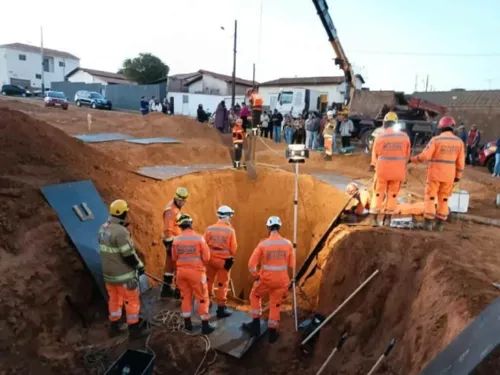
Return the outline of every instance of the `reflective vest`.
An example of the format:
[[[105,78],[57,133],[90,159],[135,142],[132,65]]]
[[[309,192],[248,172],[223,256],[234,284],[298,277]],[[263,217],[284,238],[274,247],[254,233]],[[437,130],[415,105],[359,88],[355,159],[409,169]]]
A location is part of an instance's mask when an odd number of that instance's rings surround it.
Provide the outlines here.
[[[180,211],[180,208],[176,206],[174,201],[172,199],[166,206],[163,212],[163,239],[167,241],[173,241],[174,237],[179,235],[181,232],[181,230],[176,223],[177,217]]]
[[[241,144],[244,142],[245,134],[244,130],[241,126],[237,125],[236,124],[233,128],[232,135],[233,144]]]
[[[252,101],[252,110],[256,110],[260,111],[262,110],[263,102],[262,98],[259,94],[255,93],[254,92],[251,96],[250,100]]]

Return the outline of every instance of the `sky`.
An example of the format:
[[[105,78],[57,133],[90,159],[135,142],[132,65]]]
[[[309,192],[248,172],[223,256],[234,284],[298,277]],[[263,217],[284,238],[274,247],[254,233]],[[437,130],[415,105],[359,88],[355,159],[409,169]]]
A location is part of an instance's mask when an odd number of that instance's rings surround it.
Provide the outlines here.
[[[0,24],[0,44],[18,42],[40,45],[40,26],[43,26],[44,46],[69,52],[79,56],[81,67],[116,72],[124,60],[146,51],[158,55],[170,68],[171,74],[194,72],[200,69],[231,75],[234,20],[238,19],[237,77],[252,79],[253,64],[256,64],[256,80],[260,82],[285,77],[342,75],[332,60],[335,55],[311,0],[150,0],[139,2],[110,0],[64,1],[62,7],[46,6],[47,2],[36,0],[6,1],[2,5],[3,14],[18,15],[3,18]],[[356,73],[362,74],[370,90],[424,91],[428,75],[428,89],[438,91],[460,88],[481,90],[500,89],[500,25],[500,0],[421,0],[417,2],[396,0],[327,0],[340,41]]]

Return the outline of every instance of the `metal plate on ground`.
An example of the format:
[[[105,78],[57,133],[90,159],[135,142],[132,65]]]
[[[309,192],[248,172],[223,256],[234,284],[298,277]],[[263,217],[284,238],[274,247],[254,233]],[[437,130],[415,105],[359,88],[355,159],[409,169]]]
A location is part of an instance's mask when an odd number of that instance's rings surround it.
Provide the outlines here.
[[[340,190],[344,191],[346,186],[351,182],[353,182],[353,180],[349,178],[344,176],[331,173],[310,173],[312,176],[318,179],[323,182],[335,187]],[[361,187],[363,185],[357,184]]]
[[[102,272],[97,233],[101,225],[107,220],[108,214],[106,206],[91,181],[84,181],[44,186],[40,189],[50,205],[57,213],[60,221],[65,230],[77,249],[87,267],[91,273],[102,295],[107,299],[107,295],[104,284]]]
[[[201,164],[197,165],[188,165],[184,166],[174,165],[165,165],[159,166],[143,167],[136,171],[137,174],[157,180],[166,180],[172,178],[174,178],[193,173],[197,173],[202,171],[213,170],[219,170],[232,168],[233,167],[228,165],[214,164]]]
[[[500,343],[500,297],[493,302],[463,330],[453,341],[430,362],[419,375],[469,375]]]
[[[251,316],[243,312],[232,309],[228,309],[233,313],[230,317],[223,319],[216,319],[216,304],[214,303],[210,310],[211,317],[211,322],[215,327],[215,331],[208,336],[210,340],[212,348],[237,358],[241,358],[250,348],[257,339],[252,337],[246,332],[241,329],[242,323],[252,321]],[[142,296],[142,304],[145,308],[140,314],[145,318],[157,316],[162,310],[176,311],[180,311],[180,300],[168,299],[159,299],[159,288],[155,291],[148,291],[147,294]],[[195,334],[201,332],[201,321],[196,313],[196,303],[194,303],[192,320]],[[267,321],[261,321],[261,337],[267,330]],[[161,325],[161,323],[155,322],[155,326]]]
[[[127,139],[126,142],[145,145],[153,144],[157,144],[161,143],[166,144],[175,144],[182,143],[181,141],[173,138],[163,137],[159,137],[155,138],[139,138]]]
[[[80,140],[85,143],[94,143],[114,141],[120,141],[133,139],[134,137],[126,134],[118,133],[95,133],[93,134],[82,134],[74,136],[76,138]]]

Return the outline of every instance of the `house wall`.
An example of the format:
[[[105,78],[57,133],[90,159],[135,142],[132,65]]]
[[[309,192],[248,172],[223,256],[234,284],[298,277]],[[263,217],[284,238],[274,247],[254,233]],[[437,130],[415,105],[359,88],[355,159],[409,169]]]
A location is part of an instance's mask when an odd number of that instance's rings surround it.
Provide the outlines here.
[[[7,77],[2,76],[2,84],[10,83],[10,78],[25,80],[30,82],[30,87],[36,88],[40,88],[42,83],[41,74],[42,67],[41,54],[39,53],[28,52],[9,48],[5,48],[3,53],[7,68]],[[64,81],[65,75],[79,66],[79,60],[57,57],[46,55],[49,61],[49,72],[44,72],[45,87],[51,87],[52,82]],[[24,61],[19,59],[19,55],[23,55],[27,58]],[[61,63],[65,66],[60,66]]]
[[[205,74],[201,80],[195,82],[189,86],[188,91],[190,93],[218,95],[231,95],[232,91],[232,84],[220,79],[207,74]],[[236,95],[245,95],[246,91],[249,87],[248,86],[236,84],[235,89]]]
[[[6,56],[6,49],[4,48],[0,48],[0,86],[4,84],[8,84],[9,82],[8,72],[8,68]]]
[[[169,92],[167,96],[174,99],[174,114],[196,117],[198,105],[202,104],[204,109],[214,113],[219,103],[223,100],[226,102],[226,106],[229,108],[231,104],[231,95],[211,95],[203,94],[183,93]],[[236,96],[236,102],[242,103],[245,96]]]
[[[68,79],[69,82],[76,82],[90,84],[95,83],[105,85],[109,84],[107,82],[86,72],[82,70],[80,70],[75,73],[71,75]]]

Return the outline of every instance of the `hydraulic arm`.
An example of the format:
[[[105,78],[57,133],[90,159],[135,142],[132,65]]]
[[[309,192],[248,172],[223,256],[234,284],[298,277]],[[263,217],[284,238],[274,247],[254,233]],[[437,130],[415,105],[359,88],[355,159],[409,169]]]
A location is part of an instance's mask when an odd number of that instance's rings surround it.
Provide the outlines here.
[[[337,34],[337,32],[330,15],[328,11],[328,5],[326,4],[326,0],[312,0],[322,23],[328,35],[329,40],[336,54],[335,63],[337,65],[343,70],[345,79],[346,87],[344,101],[344,110],[349,110],[355,91],[355,76],[351,65],[343,49]]]

